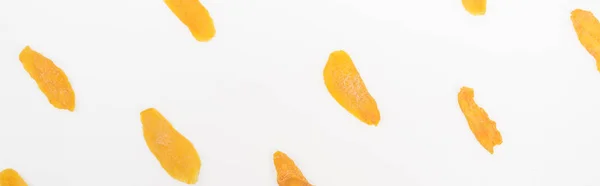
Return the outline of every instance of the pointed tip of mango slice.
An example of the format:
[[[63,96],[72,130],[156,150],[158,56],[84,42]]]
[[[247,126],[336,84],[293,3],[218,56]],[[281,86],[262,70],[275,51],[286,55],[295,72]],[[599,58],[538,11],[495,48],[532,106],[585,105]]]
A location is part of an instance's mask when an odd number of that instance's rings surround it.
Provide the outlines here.
[[[279,186],[312,186],[306,179],[299,168],[296,165],[292,159],[286,154],[280,151],[276,151],[273,155],[273,159],[274,163],[277,173],[277,181]]]
[[[0,186],[27,186],[26,182],[24,180],[19,173],[15,170],[11,168],[7,168],[0,172]]]

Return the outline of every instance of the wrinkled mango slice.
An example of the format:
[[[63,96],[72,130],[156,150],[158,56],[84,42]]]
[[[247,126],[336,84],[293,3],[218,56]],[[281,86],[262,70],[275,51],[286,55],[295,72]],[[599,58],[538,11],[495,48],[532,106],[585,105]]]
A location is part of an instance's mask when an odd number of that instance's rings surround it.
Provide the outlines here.
[[[143,126],[143,132],[146,143],[150,150],[160,163],[162,167],[169,175],[175,179],[188,184],[194,184],[197,182],[201,165],[201,162],[198,154],[192,143],[176,130],[166,118],[157,110],[152,107],[141,112],[141,122]]]
[[[478,16],[484,15],[486,12],[486,0],[462,0],[463,7],[464,7],[466,11],[470,13],[471,15]]]
[[[63,70],[56,66],[53,61],[45,57],[41,54],[33,50],[28,45],[20,52],[19,58],[24,68],[36,82],[40,90],[44,93],[51,104],[58,109],[66,109],[73,112],[75,108],[75,94],[67,77]]]
[[[596,17],[589,11],[578,9],[576,9],[571,12],[571,20],[580,42],[588,52],[595,58],[596,62],[597,70],[600,71],[600,24]]]
[[[0,186],[27,186],[26,182],[23,179],[19,174],[19,173],[14,170],[9,168],[10,169],[6,169],[1,172],[0,173]]]
[[[344,51],[340,50],[331,53],[323,72],[325,84],[329,92],[339,104],[358,119],[367,124],[377,126],[380,120],[380,113],[376,101],[370,94],[352,60],[348,54]]]
[[[187,26],[190,31],[197,41],[203,42],[207,42],[211,40],[215,35],[216,31],[214,26],[213,21],[207,9],[197,0],[164,0],[164,1],[173,13],[177,16],[179,20]]]
[[[291,158],[290,158],[283,152],[278,151],[273,154],[273,159],[274,163],[277,173],[277,181],[279,186],[312,186],[307,180]]]
[[[484,109],[479,107],[474,100],[474,89],[467,87],[462,87],[458,95],[458,102],[461,109],[465,117],[471,130],[479,142],[490,154],[494,154],[494,146],[502,144],[502,137],[499,131],[497,130],[495,121],[490,120],[487,114]]]

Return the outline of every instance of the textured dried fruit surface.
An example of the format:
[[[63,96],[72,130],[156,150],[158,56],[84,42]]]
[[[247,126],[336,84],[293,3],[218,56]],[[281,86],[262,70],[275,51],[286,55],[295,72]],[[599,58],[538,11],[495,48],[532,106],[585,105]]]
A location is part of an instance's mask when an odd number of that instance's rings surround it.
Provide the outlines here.
[[[10,169],[6,169],[1,172],[0,173],[0,186],[27,186],[26,182],[22,179],[18,172],[15,171],[15,170],[8,168]]]
[[[25,69],[36,82],[40,90],[44,93],[51,104],[55,107],[61,109],[66,109],[72,112],[75,108],[75,94],[67,77],[66,74],[49,59],[45,57],[41,54],[33,50],[27,45],[22,51],[19,56],[20,61]]]
[[[288,157],[284,152],[276,151],[273,156],[274,163],[277,173],[277,181],[279,186],[312,186],[306,179],[300,170],[296,165],[293,160]]]
[[[497,130],[495,122],[489,119],[488,115],[485,110],[477,105],[474,100],[474,89],[467,87],[462,87],[458,95],[458,102],[461,109],[466,119],[471,130],[479,142],[489,153],[494,154],[494,146],[502,144],[502,137],[499,131]]]
[[[183,23],[187,26],[190,31],[197,41],[204,42],[210,41],[215,35],[216,31],[214,26],[213,21],[207,9],[197,0],[164,0],[164,1],[170,9],[179,19]]]
[[[600,71],[600,24],[597,19],[591,12],[579,9],[571,11],[571,18],[573,26],[577,34],[578,38],[580,42],[593,57],[595,58],[598,71]]]
[[[197,182],[201,164],[201,162],[198,154],[192,143],[176,130],[166,118],[154,108],[150,108],[141,112],[141,120],[143,127],[143,134],[148,147],[160,163],[163,168],[169,175],[175,179],[188,184],[193,184]]]
[[[331,53],[323,72],[325,84],[329,92],[338,103],[358,119],[367,124],[377,126],[380,120],[380,114],[375,99],[370,94],[352,60],[348,54],[344,51],[340,50]]]
[[[473,15],[477,16],[484,15],[486,12],[486,0],[462,0],[463,7],[464,7],[466,11]]]

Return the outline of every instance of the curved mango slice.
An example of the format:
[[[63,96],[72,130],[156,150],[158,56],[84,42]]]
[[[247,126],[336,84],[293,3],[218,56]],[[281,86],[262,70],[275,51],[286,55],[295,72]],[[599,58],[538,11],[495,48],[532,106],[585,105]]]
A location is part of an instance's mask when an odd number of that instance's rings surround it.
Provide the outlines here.
[[[466,11],[470,13],[471,15],[478,16],[484,15],[486,12],[486,0],[462,0],[463,7],[464,7]]]
[[[6,169],[1,172],[0,173],[0,186],[27,186],[26,182],[23,179],[19,174],[19,173],[14,170],[9,168],[10,169]]]
[[[40,90],[44,93],[51,104],[58,109],[66,109],[73,112],[75,108],[75,95],[70,83],[65,73],[53,63],[53,61],[45,57],[41,54],[33,50],[28,45],[20,52],[19,58],[24,68],[36,82]]]
[[[377,126],[380,120],[380,113],[378,109],[377,104],[373,97],[369,93],[359,73],[354,65],[352,60],[348,54],[342,50],[331,52],[323,73],[325,84],[329,92],[339,104],[358,119],[367,124]]]
[[[190,31],[197,41],[203,42],[207,42],[211,40],[215,35],[216,31],[214,26],[213,21],[209,13],[205,7],[197,0],[164,0],[164,1],[173,13],[177,16],[179,20],[187,26]]]
[[[484,109],[479,107],[474,100],[474,89],[467,87],[462,87],[458,95],[458,102],[461,109],[466,119],[471,130],[479,142],[490,154],[494,154],[494,146],[502,144],[503,141],[500,132],[497,130],[495,121],[490,120],[487,114]]]
[[[278,151],[273,154],[273,159],[274,163],[277,173],[277,181],[279,186],[312,186],[306,179],[300,170],[295,164],[293,160],[288,157],[285,153]]]
[[[188,184],[194,184],[197,182],[201,164],[199,156],[192,143],[176,130],[173,127],[169,121],[154,108],[150,108],[141,112],[141,122],[143,126],[143,132],[146,143],[150,150],[160,163],[162,167],[169,175],[175,179]]]
[[[596,60],[597,70],[600,71],[600,24],[596,17],[591,12],[579,9],[576,9],[571,12],[571,20],[580,42],[586,49]]]

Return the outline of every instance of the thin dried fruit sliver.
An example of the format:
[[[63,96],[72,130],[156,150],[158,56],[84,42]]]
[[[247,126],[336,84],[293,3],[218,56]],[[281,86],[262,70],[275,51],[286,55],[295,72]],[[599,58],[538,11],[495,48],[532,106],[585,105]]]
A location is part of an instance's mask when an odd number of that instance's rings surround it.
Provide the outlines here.
[[[323,72],[325,84],[329,92],[339,104],[358,119],[367,124],[377,126],[380,120],[380,114],[375,99],[370,94],[352,60],[348,54],[344,51],[340,50],[331,53]]]
[[[466,11],[473,15],[477,16],[484,15],[486,12],[486,0],[462,0],[463,7],[464,7]]]
[[[580,42],[586,49],[596,60],[597,70],[600,71],[600,24],[596,17],[589,11],[578,9],[576,9],[571,12],[571,20]]]
[[[19,173],[14,170],[9,168],[10,169],[6,169],[1,172],[0,173],[0,186],[27,186],[26,182],[23,179],[19,174]]]
[[[164,1],[173,13],[177,16],[179,20],[187,26],[190,31],[197,41],[204,42],[210,41],[215,35],[216,31],[214,26],[213,21],[209,13],[205,7],[197,0],[164,0]]]
[[[175,179],[188,184],[194,184],[197,182],[201,164],[201,162],[198,154],[192,143],[176,130],[167,119],[154,108],[150,108],[140,112],[141,122],[143,126],[143,132],[146,143],[150,150],[160,163],[162,167],[169,175]]]
[[[51,104],[58,109],[66,109],[73,112],[75,108],[75,94],[67,77],[63,70],[56,66],[53,61],[45,57],[41,54],[33,50],[28,45],[20,52],[19,58],[24,68],[36,82],[40,90],[44,93]]]
[[[485,110],[477,105],[474,100],[474,89],[467,87],[462,87],[458,95],[458,102],[461,109],[466,119],[471,130],[479,142],[489,153],[494,154],[494,146],[502,144],[502,137],[499,131],[497,130],[495,121],[489,119],[488,115]]]
[[[296,165],[293,160],[288,157],[285,153],[278,151],[273,154],[273,159],[274,163],[277,173],[277,181],[279,186],[312,186],[307,180],[304,176],[300,170]]]

